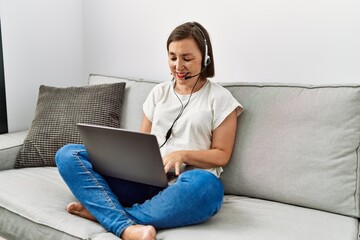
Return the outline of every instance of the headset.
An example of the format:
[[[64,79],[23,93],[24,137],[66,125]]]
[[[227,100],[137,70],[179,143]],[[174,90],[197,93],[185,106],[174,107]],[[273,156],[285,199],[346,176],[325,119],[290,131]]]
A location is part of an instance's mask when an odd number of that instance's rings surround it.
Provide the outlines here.
[[[203,67],[205,68],[211,63],[211,59],[209,55],[208,54],[208,47],[206,37],[204,33],[200,27],[194,22],[192,23],[195,28],[198,29],[198,30],[201,34],[203,36],[205,48],[204,59]]]
[[[192,89],[191,93],[188,100],[184,106],[174,89],[174,92],[176,96],[179,100],[182,106],[180,111],[179,113],[173,122],[171,126],[168,130],[165,136],[165,141],[161,144],[159,148],[163,147],[166,143],[170,137],[172,132],[172,129],[175,124],[182,114],[185,109],[188,105],[190,101],[194,89],[200,78],[200,76],[199,75],[204,71],[211,62],[211,59],[209,55],[208,54],[208,47],[206,37],[204,33],[198,25],[194,22],[192,22],[192,24],[201,34],[204,40],[205,50],[204,55],[203,66],[201,70],[198,74],[190,76],[185,76],[185,80],[198,76],[199,76],[196,82]]]
[[[209,55],[208,54],[208,47],[206,37],[204,33],[198,25],[194,22],[192,22],[192,25],[199,31],[202,36],[204,40],[205,51],[204,54],[203,66],[201,70],[198,74],[190,76],[185,76],[185,80],[198,76],[204,71],[211,62],[211,59]]]

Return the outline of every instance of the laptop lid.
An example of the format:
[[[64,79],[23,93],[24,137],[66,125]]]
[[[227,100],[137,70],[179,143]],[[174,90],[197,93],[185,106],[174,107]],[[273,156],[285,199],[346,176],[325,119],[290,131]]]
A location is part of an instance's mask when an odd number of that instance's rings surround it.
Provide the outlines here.
[[[162,187],[168,187],[168,182],[156,137],[154,135],[114,128],[94,125],[84,124],[79,123],[77,126],[82,140],[88,153],[90,162],[92,163],[94,170],[103,175],[146,184]]]

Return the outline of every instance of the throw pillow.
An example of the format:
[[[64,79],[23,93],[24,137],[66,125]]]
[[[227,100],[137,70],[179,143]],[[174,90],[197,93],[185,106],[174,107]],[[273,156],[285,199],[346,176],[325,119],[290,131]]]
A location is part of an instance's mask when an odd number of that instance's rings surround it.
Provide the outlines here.
[[[104,84],[81,87],[60,88],[45,86],[40,86],[35,116],[28,134],[24,141],[23,147],[18,156],[15,164],[15,168],[29,167],[56,166],[54,157],[58,149],[68,143],[82,143],[76,124],[81,123],[100,125],[112,127],[120,127],[120,118],[124,95],[125,83],[115,83],[113,84]]]

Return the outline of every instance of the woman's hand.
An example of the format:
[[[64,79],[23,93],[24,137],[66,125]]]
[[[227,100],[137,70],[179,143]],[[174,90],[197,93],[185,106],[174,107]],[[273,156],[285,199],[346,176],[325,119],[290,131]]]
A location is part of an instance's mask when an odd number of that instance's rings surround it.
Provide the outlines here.
[[[165,172],[168,173],[170,169],[174,168],[176,176],[177,176],[181,173],[180,170],[181,167],[184,162],[185,164],[185,151],[175,151],[168,154],[163,157],[163,161]]]

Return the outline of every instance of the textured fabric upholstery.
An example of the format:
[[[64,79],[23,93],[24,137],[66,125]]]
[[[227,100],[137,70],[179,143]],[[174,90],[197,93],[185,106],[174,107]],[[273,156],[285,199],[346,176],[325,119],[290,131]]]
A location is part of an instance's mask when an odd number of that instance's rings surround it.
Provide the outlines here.
[[[359,161],[358,157],[360,129],[360,85],[337,86],[333,85],[325,86],[292,85],[282,84],[234,84],[229,83],[225,85],[246,109],[239,118],[238,130],[236,144],[230,164],[226,167],[222,177],[227,194],[231,194],[254,197],[298,205],[353,216],[359,216]]]
[[[217,240],[221,239],[232,240],[242,239],[249,240],[351,240],[357,240],[357,219],[321,211],[294,206],[258,199],[235,196],[225,196],[223,207],[220,212],[208,221],[203,224],[182,228],[170,229],[159,232],[158,239],[176,239],[197,240],[201,239],[212,240]]]
[[[194,240],[204,239],[209,240],[228,239],[267,240],[271,239],[282,240],[340,240],[356,240],[358,228],[358,220],[354,218],[326,212],[262,200],[236,196],[226,196],[221,211],[207,222],[199,225],[175,229],[159,230],[158,239],[169,240],[179,239]],[[65,184],[54,167],[41,167],[37,168],[25,168],[0,172],[0,188],[3,192],[0,196],[0,233],[6,232],[10,240],[16,236],[16,239],[70,239],[116,239],[115,235],[108,233],[98,224],[67,213],[65,208],[68,203],[75,200]]]
[[[23,142],[28,132],[27,129],[26,131],[22,131],[13,133],[3,134],[0,135],[0,170],[12,169],[15,165],[15,162],[20,150],[22,149]]]
[[[112,127],[120,127],[120,118],[124,89],[124,83],[117,83],[115,84],[105,84],[93,86],[60,88],[44,86],[40,86],[38,100],[34,119],[21,151],[17,159],[15,166],[16,168],[25,167],[55,166],[54,156],[59,148],[68,143],[82,143],[76,124],[79,123],[84,123],[102,125]]]
[[[0,185],[1,193],[0,198],[1,214],[10,217],[6,218],[0,217],[0,232],[7,232],[8,235],[23,236],[17,239],[61,239],[62,233],[66,234],[62,239],[72,239],[77,238],[86,239],[94,235],[107,232],[98,224],[70,214],[66,210],[67,204],[76,200],[58,173],[56,167],[38,167],[36,168],[26,168],[9,170],[0,172]],[[15,224],[11,225],[9,221],[15,221],[19,221]],[[11,217],[10,211],[15,215],[15,220]]]
[[[150,91],[158,82],[145,81],[140,79],[134,79],[115,77],[105,77],[101,75],[91,75],[89,79],[89,85],[94,85],[98,84],[111,83],[124,82],[126,83],[123,107],[121,119],[121,127],[127,129],[138,131],[140,128],[143,115],[142,106],[147,96]]]

